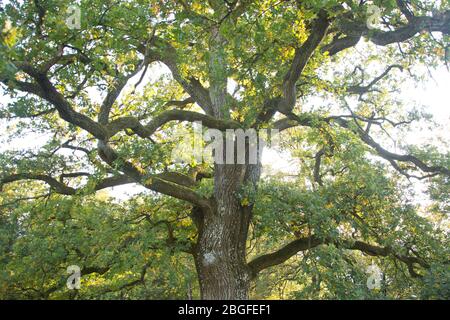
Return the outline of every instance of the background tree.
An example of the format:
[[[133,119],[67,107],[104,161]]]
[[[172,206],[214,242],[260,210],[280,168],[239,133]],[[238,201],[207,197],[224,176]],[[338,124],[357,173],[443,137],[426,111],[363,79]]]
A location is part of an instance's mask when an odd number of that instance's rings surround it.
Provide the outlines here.
[[[47,143],[40,150],[3,152],[1,179],[2,263],[1,296],[39,298],[62,297],[132,297],[136,298],[201,296],[206,299],[247,299],[250,293],[259,298],[273,294],[263,283],[276,283],[282,297],[287,283],[289,297],[343,298],[404,297],[449,297],[444,278],[448,277],[448,196],[449,158],[435,147],[403,146],[400,154],[382,146],[387,130],[398,130],[423,117],[419,112],[401,112],[400,80],[421,78],[420,66],[435,66],[444,63],[450,29],[450,13],[447,2],[425,1],[374,1],[381,13],[378,29],[369,29],[366,1],[151,1],[81,1],[81,28],[72,30],[65,20],[72,1],[34,0],[5,2],[0,15],[2,25],[0,78],[7,101],[2,103],[1,117],[15,121],[9,136],[50,133]],[[175,163],[171,157],[178,128],[190,129],[195,120],[212,129],[273,128],[283,132],[282,147],[301,163],[298,177],[261,177],[261,159],[255,164]],[[428,220],[420,216],[405,183],[407,179],[427,180],[433,202]],[[148,190],[117,204],[101,195],[104,189],[125,184],[138,184]],[[80,264],[87,288],[75,293],[64,290],[66,265]],[[366,267],[374,261],[384,268],[384,289],[372,292],[365,287]],[[193,284],[191,263],[195,268],[200,286]],[[275,274],[263,272],[286,262]],[[163,75],[146,77],[152,71]]]

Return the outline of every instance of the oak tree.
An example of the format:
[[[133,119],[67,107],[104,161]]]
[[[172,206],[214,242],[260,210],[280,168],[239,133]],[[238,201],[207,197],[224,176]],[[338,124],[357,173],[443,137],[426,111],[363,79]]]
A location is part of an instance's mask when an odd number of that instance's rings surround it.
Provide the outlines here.
[[[427,297],[446,296],[449,292],[439,285],[440,294],[431,289],[448,267],[448,240],[444,217],[448,210],[449,157],[436,146],[402,145],[394,153],[387,143],[386,133],[404,129],[414,122],[427,120],[421,112],[402,109],[401,83],[408,80],[420,81],[423,66],[434,67],[446,64],[450,31],[450,9],[447,1],[410,0],[341,1],[209,0],[142,0],[126,1],[4,0],[1,10],[0,79],[3,91],[0,115],[10,126],[4,135],[13,138],[46,134],[48,138],[38,151],[12,150],[1,153],[1,227],[4,231],[1,262],[10,272],[1,276],[0,291],[32,298],[60,297],[66,290],[64,280],[51,276],[69,264],[82,264],[82,276],[111,274],[117,284],[108,290],[86,293],[86,297],[118,292],[147,283],[149,276],[154,290],[135,293],[134,298],[183,297],[179,290],[168,291],[169,283],[191,283],[194,267],[202,299],[243,299],[269,296],[266,285],[278,281],[287,267],[299,286],[291,290],[294,297],[374,297],[364,288],[352,289],[346,285],[365,282],[365,269],[373,259],[384,265],[386,297],[421,292]],[[295,177],[262,174],[261,156],[256,163],[207,163],[194,160],[178,163],[171,155],[179,140],[177,129],[192,131],[195,121],[210,129],[276,129],[281,132],[280,145],[299,166]],[[422,217],[408,192],[408,182],[426,182],[431,199],[428,218]],[[105,189],[123,185],[139,185],[147,190],[118,203],[99,197]],[[406,275],[419,282],[421,289],[406,289],[398,279]],[[24,262],[35,270],[25,281],[7,282],[23,272]],[[163,247],[164,265],[153,263]],[[76,16],[79,7],[79,26],[70,23]],[[176,266],[176,280],[167,270]],[[134,270],[130,282],[125,270]]]

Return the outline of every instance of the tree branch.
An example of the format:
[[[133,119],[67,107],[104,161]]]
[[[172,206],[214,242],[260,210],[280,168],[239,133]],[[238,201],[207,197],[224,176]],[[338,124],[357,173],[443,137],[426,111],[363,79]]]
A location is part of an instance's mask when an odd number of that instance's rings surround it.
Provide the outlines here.
[[[296,48],[294,58],[288,71],[284,78],[283,85],[283,99],[280,104],[278,109],[284,111],[287,113],[291,111],[295,104],[297,98],[296,93],[296,83],[316,48],[319,46],[326,34],[330,22],[326,13],[321,11],[318,17],[314,22],[308,38],[302,46],[298,48]]]
[[[147,51],[150,59],[164,63],[170,70],[174,78],[205,112],[207,114],[212,115],[212,106],[208,90],[204,88],[198,80],[192,77],[188,78],[184,77],[179,69],[176,49],[166,41],[154,35],[152,42],[156,48],[148,49]],[[137,50],[143,54],[145,54],[146,50],[146,46],[142,45]]]
[[[323,241],[312,236],[312,237],[303,238],[293,241],[276,251],[272,253],[266,254],[258,257],[248,263],[248,265],[252,273],[252,276],[255,277],[261,271],[267,268],[283,263],[290,258],[299,252],[314,248],[319,245],[323,244]]]
[[[364,142],[375,150],[379,156],[391,162],[392,164],[392,161],[407,162],[413,163],[414,165],[424,172],[429,173],[441,173],[450,176],[450,170],[446,168],[438,166],[430,166],[425,163],[419,159],[411,155],[402,155],[391,152],[385,149],[379,144],[373,140],[368,133],[360,128],[351,128],[349,121],[345,120],[341,118],[333,118],[341,127],[349,129],[357,134],[361,139]],[[393,166],[397,169],[399,166]]]
[[[129,162],[124,160],[118,161],[119,157],[109,144],[100,140],[98,144],[99,152],[99,156],[107,163],[111,166],[119,169],[127,176],[134,180],[136,182],[151,190],[182,200],[189,202],[198,206],[209,210],[211,207],[210,201],[191,189],[182,185],[175,183],[174,176],[169,177],[170,181],[163,179],[167,177],[167,173],[163,173],[160,177],[158,174],[154,175],[148,175],[141,169],[136,167]]]
[[[320,239],[315,236],[309,236],[311,237],[300,238],[289,243],[275,252],[263,255],[252,260],[248,265],[252,272],[252,276],[255,277],[261,271],[267,268],[283,263],[299,252],[305,251],[316,247],[320,245],[328,245],[332,244],[337,247],[341,247],[350,250],[357,250],[371,256],[375,256],[386,257],[390,255],[399,260],[407,264],[408,268],[413,268],[413,264],[417,264],[425,268],[429,268],[429,265],[420,259],[415,257],[396,254],[391,248],[373,245],[360,241],[351,241],[349,240],[335,241],[328,239]],[[420,276],[415,272],[410,272],[413,277]]]
[[[314,22],[308,38],[301,46],[295,49],[295,55],[288,71],[284,77],[282,87],[283,95],[280,97],[271,98],[265,101],[263,107],[256,120],[257,124],[265,122],[271,119],[276,112],[279,111],[287,115],[293,111],[297,98],[297,94],[296,83],[315,50],[319,46],[326,34],[330,23],[327,15],[324,11],[320,11],[318,18]]]
[[[54,178],[49,175],[44,174],[22,173],[6,176],[0,179],[0,192],[2,189],[3,185],[14,182],[24,180],[35,180],[42,181],[46,183],[58,193],[64,195],[73,195],[77,193],[80,189],[73,188]],[[136,182],[130,178],[126,176],[112,176],[104,179],[95,184],[93,191],[98,191],[106,188],[132,183]],[[86,176],[86,173],[75,173],[73,174],[64,174],[60,177],[73,177]]]
[[[147,138],[154,134],[158,128],[171,121],[187,121],[191,122],[200,121],[207,127],[221,130],[232,129],[236,129],[242,127],[239,123],[232,120],[223,120],[207,115],[196,112],[183,110],[168,110],[155,117],[146,125],[142,125],[136,117],[123,117],[110,122],[106,127],[109,133],[109,136],[113,136],[120,131],[126,129],[130,129],[143,138]]]
[[[372,36],[369,33],[369,39],[377,45],[384,46],[394,43],[403,42],[411,38],[421,31],[436,32],[441,32],[446,35],[450,35],[450,10],[442,13],[438,13],[430,17],[428,16],[415,17],[410,20],[408,24],[392,31],[375,31]]]
[[[23,71],[33,78],[37,82],[34,84],[17,81],[14,82],[20,90],[37,95],[50,103],[55,107],[62,119],[83,129],[90,133],[97,138],[102,139],[107,138],[107,132],[103,126],[86,116],[75,111],[70,104],[64,97],[52,84],[45,74],[34,68],[26,62],[16,62],[15,64],[18,69]]]
[[[450,11],[441,12],[430,16],[423,16],[415,17],[407,8],[404,1],[396,1],[400,9],[407,19],[409,23],[391,31],[369,30],[364,22],[360,23],[355,23],[351,21],[342,24],[345,28],[337,26],[338,30],[346,36],[342,37],[335,37],[330,44],[324,46],[322,52],[329,52],[329,56],[334,55],[344,50],[355,46],[363,36],[364,36],[377,45],[384,46],[394,43],[400,43],[412,38],[418,33],[423,31],[432,32],[440,32],[446,35],[450,35]]]
[[[299,115],[291,114],[289,118],[282,119],[274,123],[273,126],[281,131],[290,128],[294,127],[297,125],[313,127],[317,127],[320,122],[329,124],[332,120],[342,127],[350,130],[359,136],[363,142],[364,142],[375,150],[379,156],[389,161],[400,173],[405,174],[396,164],[395,161],[412,163],[418,168],[424,172],[432,174],[444,174],[450,177],[450,169],[439,166],[432,166],[428,165],[418,158],[411,155],[404,155],[393,153],[385,149],[379,144],[373,140],[371,136],[359,126],[355,128],[351,126],[349,121],[339,116],[332,116],[324,118],[316,117],[311,117],[307,112]],[[352,115],[353,120],[362,120]]]
[[[358,85],[349,86],[347,89],[347,93],[362,95],[372,90],[372,87],[375,85],[389,74],[391,70],[395,68],[400,70],[401,72],[403,69],[403,67],[399,65],[390,65],[385,71],[378,76],[373,79],[370,83],[364,86]]]
[[[110,112],[113,105],[119,96],[123,89],[127,84],[130,79],[139,73],[142,69],[147,67],[152,60],[148,58],[148,51],[146,54],[141,62],[137,65],[135,67],[134,71],[129,74],[125,76],[121,76],[121,75],[117,78],[115,80],[108,92],[100,108],[100,111],[98,117],[98,122],[101,124],[108,124]]]

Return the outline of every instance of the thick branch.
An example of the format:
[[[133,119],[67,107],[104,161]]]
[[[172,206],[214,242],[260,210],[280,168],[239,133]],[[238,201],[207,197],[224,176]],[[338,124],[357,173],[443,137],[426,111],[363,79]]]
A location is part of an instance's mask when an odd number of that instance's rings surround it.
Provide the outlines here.
[[[301,238],[291,242],[280,249],[272,253],[266,254],[258,257],[247,264],[251,270],[254,277],[261,271],[267,268],[283,263],[290,258],[299,252],[314,248],[319,245],[323,244],[323,241],[314,237],[309,237],[305,238]]]
[[[151,190],[182,200],[186,201],[199,206],[200,207],[210,209],[210,201],[189,188],[174,182],[174,176],[168,177],[166,172],[160,175],[146,175],[143,170],[136,167],[126,160],[117,161],[119,158],[118,154],[113,150],[109,144],[104,141],[99,141],[98,145],[99,149],[99,154],[102,159],[111,166],[117,168],[136,182],[141,184]],[[164,178],[171,180],[172,181],[165,180]]]
[[[212,115],[212,106],[208,90],[204,88],[198,80],[192,77],[185,78],[179,69],[176,49],[164,40],[154,35],[152,43],[156,47],[148,50],[143,45],[137,49],[143,54],[147,51],[148,55],[151,60],[162,62],[169,68],[174,78],[195,101],[207,114]]]
[[[357,33],[340,38],[335,38],[331,43],[327,45],[322,48],[322,52],[328,52],[330,56],[336,55],[338,53],[352,47],[356,46],[362,36],[362,32],[358,32],[360,33]]]
[[[146,56],[139,64],[135,66],[135,70],[128,75],[124,76],[121,75],[117,78],[115,80],[102,103],[98,117],[98,122],[101,124],[108,124],[110,112],[113,105],[119,96],[123,89],[127,84],[130,79],[136,75],[151,62]]]
[[[306,66],[314,52],[320,44],[325,36],[330,23],[327,14],[321,10],[318,17],[314,22],[308,38],[300,47],[296,48],[294,57],[289,69],[284,78],[282,86],[283,94],[282,96],[269,99],[265,102],[261,111],[257,118],[257,124],[265,122],[271,119],[277,110],[287,115],[291,113],[295,105],[297,98],[296,84],[302,72]]]
[[[240,123],[230,120],[223,120],[214,118],[214,117],[196,112],[183,110],[168,110],[155,117],[146,125],[142,125],[136,117],[123,117],[110,122],[107,126],[110,136],[113,136],[120,131],[126,129],[130,129],[132,130],[141,137],[147,138],[154,134],[158,128],[171,121],[185,121],[194,122],[199,121],[207,127],[221,130],[232,129],[236,129],[241,127]]]
[[[23,180],[35,180],[42,181],[48,184],[56,192],[60,194],[67,195],[73,195],[77,193],[79,189],[73,188],[58,180],[48,175],[43,174],[23,173],[15,174],[4,177],[0,180],[0,191],[5,184]],[[104,179],[95,184],[93,191],[98,191],[107,188],[136,182],[130,178],[126,176],[112,176]],[[86,174],[75,173],[73,174],[64,174],[60,177],[74,177],[85,176]]]
[[[16,67],[23,71],[33,78],[36,82],[36,84],[16,81],[13,83],[17,84],[20,90],[37,95],[52,104],[56,109],[62,119],[87,131],[97,138],[102,139],[107,138],[107,133],[103,126],[86,116],[75,111],[70,104],[64,97],[54,86],[50,81],[45,74],[34,68],[27,63],[20,62],[22,63],[15,63]]]
[[[36,174],[21,173],[19,174],[15,174],[5,177],[0,180],[0,192],[3,185],[9,183],[22,180],[39,180],[45,182],[49,185],[58,193],[66,195],[72,195],[76,193],[76,189],[72,188],[57,180],[48,175]]]
[[[298,239],[291,242],[273,253],[263,255],[254,259],[248,263],[254,277],[261,271],[267,268],[283,263],[299,252],[305,251],[324,244],[328,245],[330,244],[350,250],[357,250],[371,256],[376,256],[385,257],[392,255],[397,259],[408,265],[408,268],[412,268],[412,264],[418,264],[425,268],[429,267],[427,263],[415,257],[400,255],[393,252],[391,248],[372,245],[361,241],[351,241],[347,240],[341,241],[333,241],[329,239],[320,239],[314,236]],[[414,272],[411,276],[417,276],[418,274]]]
[[[319,17],[315,20],[309,36],[303,45],[296,49],[293,61],[284,79],[283,86],[283,100],[281,101],[278,109],[287,113],[289,113],[293,108],[297,99],[296,92],[296,83],[316,48],[318,47],[325,36],[329,25],[328,17],[326,13],[320,11]]]
[[[411,38],[421,31],[436,32],[441,32],[446,35],[450,35],[450,10],[445,12],[436,14],[431,17],[425,16],[411,18],[408,24],[395,30],[385,32],[377,31],[372,34],[374,35],[369,35],[369,39],[375,44],[383,46],[393,43],[403,42]]]
[[[322,52],[329,52],[329,55],[334,55],[346,49],[353,47],[358,43],[362,36],[366,36],[371,41],[377,45],[384,46],[394,43],[398,43],[406,41],[423,31],[432,32],[440,32],[446,35],[450,35],[450,11],[435,14],[432,16],[421,16],[417,17],[412,14],[406,6],[404,1],[398,0],[397,3],[401,11],[407,19],[408,23],[391,31],[369,30],[366,25],[365,21],[361,23],[354,23],[352,20],[341,24],[345,25],[345,29],[338,26],[338,29],[345,35],[342,37],[336,37],[327,45],[323,47]]]

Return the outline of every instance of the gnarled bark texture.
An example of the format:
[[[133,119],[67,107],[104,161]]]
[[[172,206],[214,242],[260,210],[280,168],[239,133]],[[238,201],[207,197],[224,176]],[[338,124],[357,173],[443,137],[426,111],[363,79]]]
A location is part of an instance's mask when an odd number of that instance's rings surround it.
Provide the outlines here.
[[[215,164],[215,173],[214,207],[209,211],[200,212],[199,231],[199,236],[194,256],[200,285],[202,299],[247,299],[251,277],[251,271],[246,262],[246,243],[252,211],[250,206],[243,206],[238,197],[238,193],[243,184],[252,184],[255,188],[260,175],[260,165]]]

